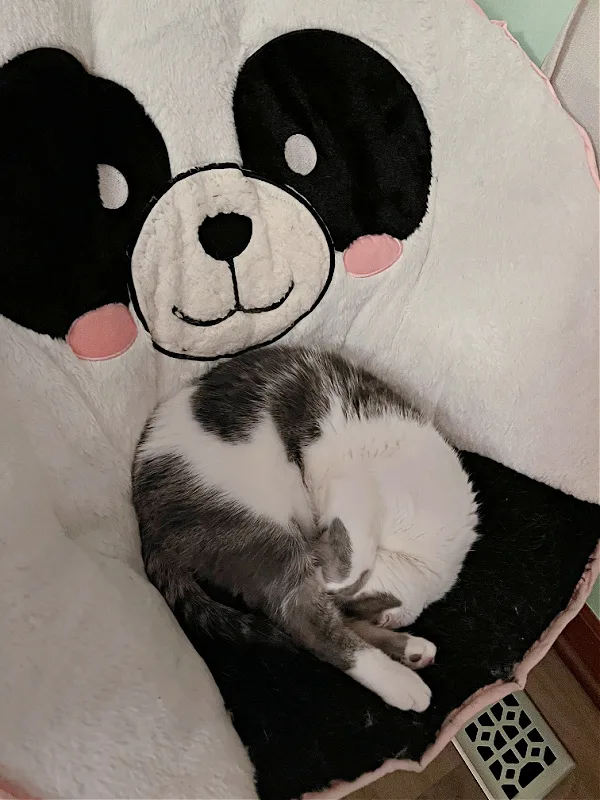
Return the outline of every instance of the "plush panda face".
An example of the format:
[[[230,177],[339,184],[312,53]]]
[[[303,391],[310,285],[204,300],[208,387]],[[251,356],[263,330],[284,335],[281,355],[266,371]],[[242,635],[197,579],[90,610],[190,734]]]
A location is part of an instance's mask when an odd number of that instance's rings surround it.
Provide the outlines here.
[[[318,307],[334,279],[353,281],[411,261],[417,241],[421,250],[431,179],[430,135],[421,106],[410,84],[390,61],[357,38],[325,30],[295,30],[255,46],[230,73],[231,85],[209,95],[210,109],[198,123],[200,137],[211,116],[222,114],[231,121],[223,148],[208,135],[197,147],[208,163],[213,150],[230,156],[225,164],[180,163],[187,171],[173,178],[161,125],[153,123],[132,93],[113,81],[90,75],[72,55],[51,47],[28,51],[1,67],[0,113],[12,122],[0,131],[0,148],[4,154],[0,199],[3,250],[0,313],[37,332],[66,339],[79,357],[96,359],[118,356],[135,337],[135,327],[125,308],[129,292],[139,316],[158,350],[175,357],[204,361],[237,354],[278,340]]]
[[[389,61],[355,38],[322,30],[301,30],[277,37],[252,54],[241,68],[233,96],[233,116],[243,165],[217,164],[179,175],[150,208],[133,252],[132,269],[134,302],[158,349],[172,356],[204,360],[233,355],[279,339],[315,308],[327,290],[336,264],[335,253],[343,254],[347,272],[355,276],[373,275],[398,262],[404,243],[418,228],[426,213],[431,176],[430,134],[420,104],[408,82]]]
[[[136,309],[150,330],[156,347],[165,354],[203,360],[232,355],[278,338],[314,308],[328,287],[333,269],[333,250],[326,228],[304,199],[288,188],[276,185],[235,165],[218,165],[197,170],[178,179],[151,209],[137,242],[133,257]]]

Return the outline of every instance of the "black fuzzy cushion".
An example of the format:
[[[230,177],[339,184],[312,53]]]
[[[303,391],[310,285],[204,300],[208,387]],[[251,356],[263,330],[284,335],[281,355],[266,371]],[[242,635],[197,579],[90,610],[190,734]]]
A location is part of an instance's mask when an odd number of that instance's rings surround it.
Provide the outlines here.
[[[418,760],[433,741],[445,717],[475,691],[499,679],[508,680],[525,653],[566,606],[596,544],[600,527],[600,507],[577,500],[478,455],[463,453],[463,462],[480,497],[480,539],[469,555],[457,586],[442,600],[428,609],[410,630],[431,640],[439,646],[435,664],[421,673],[433,690],[433,703],[425,713],[401,712],[386,705],[380,698],[340,672],[305,653],[293,654],[266,647],[243,650],[216,640],[193,642],[213,673],[236,728],[255,766],[258,793],[263,800],[284,800],[327,787],[334,779],[351,780],[380,766],[387,758],[402,757]]]

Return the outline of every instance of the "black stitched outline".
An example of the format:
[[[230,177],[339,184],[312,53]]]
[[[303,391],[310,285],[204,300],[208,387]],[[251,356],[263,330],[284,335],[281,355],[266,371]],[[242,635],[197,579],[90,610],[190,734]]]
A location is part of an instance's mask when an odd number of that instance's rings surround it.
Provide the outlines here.
[[[291,186],[279,183],[264,177],[233,162],[211,163],[203,167],[196,167],[178,175],[166,184],[162,192],[151,199],[141,220],[131,250],[128,254],[129,260],[128,281],[131,301],[134,309],[146,332],[150,335],[154,349],[162,354],[176,359],[206,362],[216,361],[223,358],[231,358],[274,343],[282,338],[317,307],[325,295],[332,281],[335,265],[335,251],[332,239],[328,229],[320,215],[307,199]],[[148,325],[140,307],[133,279],[132,259],[137,239],[149,214],[158,201],[169,191],[174,184],[198,172],[207,171],[214,169],[236,169],[246,176],[274,186],[288,192],[310,212],[320,227],[327,243],[329,250],[330,260],[329,271],[322,289],[314,304],[283,331],[271,339],[232,353],[226,353],[213,356],[198,356],[172,352],[158,345],[152,338]]]
[[[275,310],[283,305],[285,301],[289,298],[295,286],[294,280],[292,280],[287,290],[281,298],[273,302],[270,306],[250,308],[245,308],[241,306],[239,310],[245,313],[253,314],[254,313],[265,313],[269,311]]]
[[[172,314],[182,321],[193,326],[204,327],[209,327],[219,324],[238,312],[250,314],[265,313],[276,309],[282,306],[291,294],[295,285],[293,280],[284,294],[280,298],[269,305],[264,307],[246,308],[242,306],[239,299],[239,295],[233,260],[227,263],[231,272],[234,291],[234,297],[235,305],[227,314],[220,318],[209,320],[202,320],[188,316],[181,311],[177,306],[173,306],[172,310]]]

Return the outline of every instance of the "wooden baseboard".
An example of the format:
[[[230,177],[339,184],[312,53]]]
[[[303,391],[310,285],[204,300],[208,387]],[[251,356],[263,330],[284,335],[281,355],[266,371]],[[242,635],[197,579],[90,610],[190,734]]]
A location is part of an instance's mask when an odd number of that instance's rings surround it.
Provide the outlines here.
[[[594,702],[600,709],[600,620],[588,606],[584,605],[581,611],[565,629],[556,642],[555,647],[562,659]]]

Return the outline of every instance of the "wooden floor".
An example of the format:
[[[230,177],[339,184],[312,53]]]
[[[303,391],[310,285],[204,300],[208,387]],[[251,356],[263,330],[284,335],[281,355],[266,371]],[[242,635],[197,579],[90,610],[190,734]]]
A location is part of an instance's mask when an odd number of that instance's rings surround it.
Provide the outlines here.
[[[555,651],[551,650],[543,661],[530,674],[526,690],[528,694],[576,762],[576,769],[548,796],[548,800],[600,800],[600,713]],[[485,796],[453,745],[449,745],[423,773],[395,772],[350,795],[350,800],[485,800]]]

